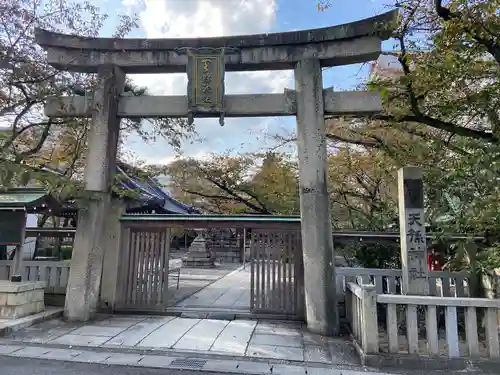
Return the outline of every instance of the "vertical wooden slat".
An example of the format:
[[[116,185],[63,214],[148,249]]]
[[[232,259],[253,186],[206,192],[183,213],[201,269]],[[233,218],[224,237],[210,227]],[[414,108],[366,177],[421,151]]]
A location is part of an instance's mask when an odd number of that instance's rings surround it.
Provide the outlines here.
[[[500,355],[499,342],[498,329],[497,312],[497,308],[486,308],[486,325],[488,336],[488,353],[490,358],[498,358]]]
[[[266,310],[270,309],[272,305],[272,295],[270,279],[271,275],[271,270],[272,254],[274,250],[275,241],[275,237],[273,232],[268,232],[267,244],[266,249],[266,274],[265,272],[266,278],[265,287],[266,292],[265,305]]]
[[[448,347],[448,357],[460,357],[459,348],[458,325],[457,312],[457,308],[454,306],[446,306],[445,309],[445,317],[446,335],[446,339]],[[445,279],[449,280],[449,278],[442,278]]]
[[[157,265],[157,261],[158,239],[158,232],[156,231],[152,233],[152,243],[150,257],[150,269],[151,267],[150,276],[150,288],[149,292],[151,307],[156,308],[157,306],[157,293],[155,292],[157,287],[157,271],[158,273]]]
[[[442,288],[442,296],[445,297],[450,297],[451,295],[450,281],[450,277],[449,276],[445,276],[441,278]]]
[[[293,256],[294,240],[291,232],[288,232],[287,235],[289,239],[289,246],[287,251],[288,255],[288,260],[287,264],[288,270],[287,295],[287,299],[288,303],[286,313],[294,313],[295,311],[294,307],[293,294],[294,283],[293,280],[294,275],[293,274],[293,265],[294,261]]]
[[[141,232],[135,230],[134,233],[135,240],[133,246],[133,253],[132,271],[130,276],[131,278],[131,297],[129,303],[132,305],[136,305],[138,289],[139,287],[139,277],[140,263],[139,261],[141,241]]]
[[[395,294],[397,293],[396,288],[396,277],[394,276],[390,276],[388,277],[387,278],[388,290],[388,294]]]
[[[260,308],[265,310],[266,306],[266,296],[267,298],[266,281],[267,253],[269,246],[269,232],[267,231],[263,233],[264,239],[263,245],[261,249],[260,274],[261,279],[260,280]]]
[[[289,250],[291,246],[291,237],[285,234],[284,237],[284,241],[285,245],[284,250],[283,276],[282,284],[283,286],[283,298],[282,296],[283,304],[282,302],[283,307],[282,312],[285,313],[288,311],[289,299],[288,300],[289,276],[289,267],[288,267],[290,259],[290,255]]]
[[[126,244],[125,245],[126,254],[124,258],[124,273],[123,286],[122,303],[125,305],[130,304],[132,286],[131,288],[132,278],[132,271],[133,267],[134,251],[135,235],[133,231],[128,227],[125,231]]]
[[[128,281],[127,301],[127,305],[132,304],[134,299],[134,286],[137,281],[136,272],[135,272],[137,260],[137,256],[138,236],[137,231],[131,229],[131,236],[130,255]]]
[[[157,241],[158,245],[156,262],[157,266],[156,283],[157,283],[155,291],[156,295],[156,303],[162,307],[166,307],[168,300],[164,301],[162,297],[163,295],[163,270],[164,264],[163,260],[164,252],[164,244],[163,240],[164,236],[164,232],[160,231],[158,234]]]
[[[148,257],[146,265],[147,275],[147,295],[148,305],[152,308],[156,307],[153,301],[153,297],[154,275],[155,277],[154,270],[155,272],[154,265],[155,237],[157,231],[151,231],[149,234],[149,238]]]
[[[387,304],[387,332],[389,344],[389,353],[398,353],[399,351],[398,329],[397,310],[397,304]]]
[[[56,274],[55,283],[54,287],[56,287],[61,284],[61,271],[62,271],[61,267],[55,265],[52,267],[56,268]]]
[[[288,276],[289,272],[288,265],[290,258],[289,249],[291,245],[291,239],[287,232],[282,232],[283,246],[282,254],[283,258],[281,265],[282,270],[281,273],[281,278],[280,282],[281,286],[281,294],[279,295],[280,303],[280,313],[286,313],[288,308]]]
[[[165,265],[164,257],[166,256],[165,251],[165,245],[166,235],[165,231],[160,231],[158,234],[158,251],[157,282],[158,284],[155,291],[157,296],[157,304],[164,306],[168,303],[168,277],[165,281],[164,271]],[[167,289],[167,293],[165,293],[165,289]]]
[[[45,281],[47,282],[47,286],[50,286],[48,280],[48,268],[46,267],[41,267],[40,272],[40,279],[41,281]],[[60,285],[56,285],[54,286],[58,286]],[[67,280],[66,281],[67,283]]]
[[[142,254],[141,269],[142,273],[140,279],[141,277],[141,287],[140,291],[141,295],[140,306],[147,307],[148,303],[147,297],[148,297],[147,293],[148,283],[148,275],[149,273],[147,261],[149,246],[150,232],[144,227],[143,232]]]
[[[255,311],[256,307],[256,298],[255,291],[256,285],[255,280],[256,266],[255,268],[256,257],[255,244],[254,231],[252,231],[250,239],[250,269],[251,273],[250,282],[251,283],[250,288],[250,305],[251,311]]]
[[[437,324],[437,310],[436,306],[428,305],[426,312],[426,332],[427,342],[428,348],[431,354],[438,355],[439,353],[438,325]]]
[[[467,307],[465,311],[465,319],[466,339],[468,346],[468,354],[472,357],[479,356],[480,352],[479,351],[479,345],[478,336],[476,308],[474,307]]]
[[[143,300],[144,292],[143,294],[144,285],[143,281],[144,261],[144,257],[145,239],[146,234],[142,228],[139,233],[139,244],[138,249],[137,274],[136,276],[137,280],[136,297],[135,304],[137,308],[143,304]]]
[[[464,284],[464,277],[460,276],[457,276],[455,279],[455,287],[456,297],[466,297],[465,293]]]
[[[153,240],[154,232],[147,232],[145,253],[144,266],[145,273],[144,277],[145,285],[144,297],[145,301],[145,306],[152,306],[151,296],[152,288],[152,260]]]
[[[271,309],[274,311],[279,310],[279,296],[277,292],[276,284],[276,269],[282,248],[282,236],[278,236],[276,239],[272,260],[272,269],[271,273],[272,281],[271,286],[272,290],[271,301]]]
[[[253,231],[254,239],[253,244],[255,247],[256,271],[256,298],[255,302],[256,306],[256,310],[261,308],[261,283],[260,279],[261,267],[261,259],[262,235],[259,231],[255,230]]]
[[[418,353],[418,336],[417,305],[406,305],[406,322],[407,328],[408,350],[409,354],[414,354]]]
[[[171,234],[171,228],[167,228],[165,231],[165,235],[164,252],[164,258],[165,266],[164,270],[165,278],[165,283],[168,285],[169,275],[170,250]],[[165,302],[166,301],[168,300],[168,286],[165,289],[165,293],[163,297]]]
[[[126,248],[130,243],[130,241],[128,229],[125,229],[122,225],[120,236],[120,253],[121,255],[118,259],[118,276],[116,288],[116,299],[115,303],[118,308],[123,307],[125,302],[125,282],[127,277],[128,269],[128,256]]]
[[[430,296],[438,296],[437,287],[437,279],[433,277],[429,277],[429,292]]]
[[[304,270],[300,231],[295,231],[294,237],[295,235],[294,261],[296,272],[297,270],[295,279],[297,283],[296,290],[296,307],[297,305],[296,317],[300,319],[305,319],[305,307],[304,284]]]
[[[49,271],[48,269],[49,275],[50,285],[53,286],[57,285],[58,281],[59,277],[58,279],[57,267],[50,267]]]
[[[283,294],[282,275],[282,271],[284,260],[286,244],[286,238],[283,236],[281,236],[280,251],[278,255],[277,266],[277,287],[275,295],[276,300],[275,304],[277,311],[281,312],[284,308],[283,301]]]

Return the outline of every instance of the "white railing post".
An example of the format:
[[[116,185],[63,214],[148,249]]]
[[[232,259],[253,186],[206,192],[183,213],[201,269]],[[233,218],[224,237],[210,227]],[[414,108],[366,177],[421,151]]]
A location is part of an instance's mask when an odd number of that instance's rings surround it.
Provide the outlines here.
[[[362,314],[361,323],[362,347],[365,353],[378,353],[379,349],[377,311],[377,295],[375,286],[371,284],[366,285],[362,285],[363,291],[363,297],[361,301],[362,306],[361,310]]]

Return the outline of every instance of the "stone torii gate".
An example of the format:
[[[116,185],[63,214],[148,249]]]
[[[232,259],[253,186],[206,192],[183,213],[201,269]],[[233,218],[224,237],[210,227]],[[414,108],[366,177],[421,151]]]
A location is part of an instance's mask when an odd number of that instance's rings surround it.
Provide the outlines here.
[[[110,206],[110,185],[116,157],[120,118],[187,117],[191,122],[194,117],[218,117],[222,125],[225,117],[297,116],[301,219],[305,282],[306,323],[311,331],[328,335],[336,334],[338,327],[338,317],[335,296],[335,272],[327,180],[325,125],[325,115],[368,115],[381,111],[380,95],[373,92],[335,92],[330,89],[323,90],[322,68],[376,60],[381,52],[381,41],[388,37],[387,29],[396,17],[396,12],[389,12],[378,16],[352,23],[324,28],[280,33],[196,39],[133,39],[87,38],[37,30],[36,40],[47,52],[49,64],[63,70],[98,74],[98,86],[91,97],[68,97],[50,98],[45,109],[47,117],[92,117],[88,141],[88,152],[84,177],[85,189],[97,197],[80,213],[66,298],[65,315],[69,320],[88,320],[93,316],[98,303],[105,242],[109,241],[105,218]],[[295,74],[295,90],[287,90],[282,94],[224,95],[224,71],[282,70],[293,69]],[[188,96],[122,96],[125,75],[139,73],[174,73],[188,72]]]

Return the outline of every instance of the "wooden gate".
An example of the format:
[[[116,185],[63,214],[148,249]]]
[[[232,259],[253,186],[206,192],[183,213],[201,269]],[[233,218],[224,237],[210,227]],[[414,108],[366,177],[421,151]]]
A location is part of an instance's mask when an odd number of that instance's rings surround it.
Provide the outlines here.
[[[252,229],[251,244],[251,278],[250,303],[252,312],[263,313],[283,314],[300,318],[304,318],[304,295],[303,278],[304,274],[300,230],[286,230]]]
[[[125,227],[122,234],[122,250],[119,269],[119,278],[116,308],[123,310],[160,311],[166,309],[168,294],[168,273],[170,238],[170,229],[141,228]]]

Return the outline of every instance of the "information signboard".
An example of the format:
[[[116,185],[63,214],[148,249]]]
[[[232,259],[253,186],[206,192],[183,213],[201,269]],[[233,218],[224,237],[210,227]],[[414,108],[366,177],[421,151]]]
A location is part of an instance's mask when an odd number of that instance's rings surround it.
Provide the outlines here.
[[[26,221],[26,214],[24,210],[0,210],[0,245],[22,245],[24,242],[24,229]]]

